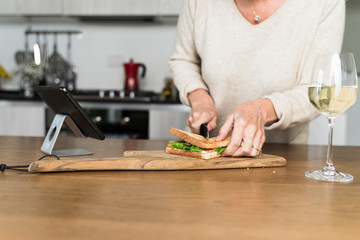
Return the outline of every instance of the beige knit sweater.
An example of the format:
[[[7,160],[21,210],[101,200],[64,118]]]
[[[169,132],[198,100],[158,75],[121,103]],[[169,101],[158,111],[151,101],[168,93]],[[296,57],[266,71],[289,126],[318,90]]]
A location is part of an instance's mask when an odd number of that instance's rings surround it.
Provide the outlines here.
[[[219,114],[218,129],[222,126],[227,116],[236,105],[256,98],[268,98],[272,101],[279,121],[266,128],[266,142],[306,143],[308,132],[307,123],[319,115],[309,102],[307,94],[307,86],[311,81],[312,67],[317,53],[336,52],[340,51],[342,43],[345,18],[345,0],[288,0],[270,17],[258,25],[251,25],[239,12],[233,0],[185,0],[178,22],[177,33],[174,52],[170,59],[170,67],[174,75],[175,83],[180,92],[181,101],[185,104],[189,105],[187,94],[196,89],[201,88],[208,90],[215,102]],[[218,128],[212,133],[217,134]]]

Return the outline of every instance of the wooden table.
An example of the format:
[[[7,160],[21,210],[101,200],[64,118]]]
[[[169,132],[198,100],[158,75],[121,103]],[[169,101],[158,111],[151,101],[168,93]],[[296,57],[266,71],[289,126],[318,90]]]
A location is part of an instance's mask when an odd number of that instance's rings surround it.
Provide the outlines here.
[[[265,153],[284,156],[288,161],[287,167],[275,168],[188,171],[117,171],[77,172],[34,174],[7,170],[0,174],[0,224],[1,228],[0,239],[183,239],[288,239],[360,239],[360,147],[335,147],[334,152],[335,165],[338,169],[352,174],[355,178],[353,182],[347,184],[322,182],[308,179],[303,175],[306,170],[318,169],[323,166],[326,153],[326,146],[286,145],[267,144],[264,148]],[[69,138],[60,140],[60,146],[84,147],[104,156],[112,156],[121,155],[124,150],[160,150],[166,146],[167,141],[129,140],[108,140],[102,141]],[[8,165],[27,164],[38,159],[42,154],[39,150],[43,139],[26,137],[0,137],[0,162]]]

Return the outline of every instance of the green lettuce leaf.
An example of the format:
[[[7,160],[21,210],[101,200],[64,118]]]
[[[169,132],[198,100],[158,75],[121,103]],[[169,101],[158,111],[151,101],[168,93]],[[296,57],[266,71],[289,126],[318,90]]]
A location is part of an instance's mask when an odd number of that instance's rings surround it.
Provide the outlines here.
[[[169,143],[172,148],[182,150],[196,152],[202,152],[202,149],[199,147],[186,142],[182,140],[177,140],[179,141],[169,141]]]
[[[194,152],[202,152],[202,149],[199,147],[195,145],[188,143],[187,143],[183,140],[178,140],[176,141],[169,141],[169,144],[172,148],[182,150]],[[215,151],[219,154],[223,153],[225,151],[226,147],[219,147],[221,148],[216,148]]]
[[[226,147],[218,147],[220,148],[216,148],[215,150],[219,155],[223,153],[226,149]]]

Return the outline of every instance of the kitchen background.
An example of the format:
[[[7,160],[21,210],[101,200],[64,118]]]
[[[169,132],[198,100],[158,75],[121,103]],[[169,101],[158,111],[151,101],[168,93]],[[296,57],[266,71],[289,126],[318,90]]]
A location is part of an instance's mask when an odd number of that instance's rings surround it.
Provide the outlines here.
[[[62,1],[50,1],[42,0],[24,1],[0,0],[0,15],[1,48],[0,63],[7,69],[14,69],[16,65],[14,55],[16,51],[23,50],[25,42],[24,33],[29,27],[33,30],[75,30],[83,33],[72,37],[73,63],[78,69],[78,88],[93,89],[123,89],[124,74],[122,64],[132,58],[137,62],[141,62],[145,64],[148,70],[146,76],[140,83],[142,89],[148,89],[160,91],[164,85],[164,78],[170,76],[168,68],[168,59],[172,51],[176,27],[176,17],[182,2],[178,0],[155,0],[143,1],[139,0],[117,1],[100,1],[92,0],[64,1],[67,5],[62,4]],[[5,4],[13,3],[16,9],[16,2],[20,2],[24,9],[31,9],[30,3],[38,6],[32,8],[39,13],[32,13],[36,16],[30,18],[15,16],[4,9]],[[58,35],[58,52],[66,58],[67,35]],[[53,36],[49,34],[48,39],[50,46],[49,52],[53,52]],[[4,82],[3,87],[18,87],[15,82]],[[30,38],[30,47],[34,44],[37,38],[33,34]],[[68,17],[57,17],[65,10]],[[52,17],[37,17],[42,15],[52,15]],[[160,12],[161,5],[165,9]],[[52,9],[55,13],[48,14]],[[45,10],[40,10],[42,5]]]
[[[15,53],[25,49],[25,30],[69,30],[80,31],[81,34],[71,36],[72,50],[72,62],[77,68],[78,73],[77,82],[77,89],[124,89],[124,78],[123,63],[128,62],[131,58],[146,65],[147,71],[145,78],[139,81],[140,89],[161,92],[164,87],[165,79],[172,76],[168,68],[168,59],[172,52],[176,29],[177,16],[181,6],[181,0],[59,0],[49,1],[45,0],[0,0],[0,64],[11,73],[16,68]],[[335,145],[360,145],[360,101],[337,120],[335,128]],[[354,53],[357,66],[360,72],[360,0],[352,0],[347,2],[346,28],[343,49]],[[320,117],[311,123],[309,144],[327,144],[327,121],[324,117]],[[59,53],[66,58],[68,39],[68,35],[58,35],[57,40]],[[19,82],[15,79],[9,81],[1,79],[2,89],[19,89]],[[47,35],[50,55],[53,51],[54,40],[53,35]],[[36,40],[36,35],[31,35],[29,44],[31,48]],[[39,41],[43,41],[41,35]]]

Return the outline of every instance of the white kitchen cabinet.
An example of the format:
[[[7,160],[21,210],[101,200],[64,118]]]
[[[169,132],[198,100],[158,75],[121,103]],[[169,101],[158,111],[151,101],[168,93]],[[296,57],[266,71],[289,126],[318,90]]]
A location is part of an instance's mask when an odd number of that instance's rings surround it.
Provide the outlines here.
[[[0,14],[3,15],[12,15],[16,14],[16,1],[12,0],[0,0]]]
[[[121,16],[176,16],[180,11],[183,0],[50,0],[0,0],[0,15],[4,15],[15,16],[19,15],[38,16],[46,15],[49,16],[85,16],[89,17],[94,16],[114,16],[112,17]]]
[[[17,10],[19,14],[24,15],[62,15],[63,10],[62,7],[62,1],[64,0],[50,0],[52,1],[46,0],[16,0],[17,4]]]
[[[149,123],[149,139],[158,139],[156,140],[163,139],[168,140],[176,138],[171,134],[169,133],[169,129],[172,127],[180,129],[185,130],[186,124],[187,119],[189,115],[190,109],[183,108],[185,109],[181,111],[175,110],[162,110],[160,109],[150,110]]]
[[[158,0],[64,0],[64,14],[71,16],[135,16],[152,15],[156,15],[158,11]]]
[[[177,16],[180,12],[182,5],[183,0],[159,0],[159,10],[158,14],[161,16]]]
[[[52,1],[46,0],[0,0],[0,15],[34,15],[38,16],[43,15],[56,15],[58,16],[63,14],[62,2],[64,0],[50,0]]]
[[[0,101],[0,114],[1,118],[0,125],[0,135],[21,136],[45,136],[45,105],[39,102],[17,101]]]

